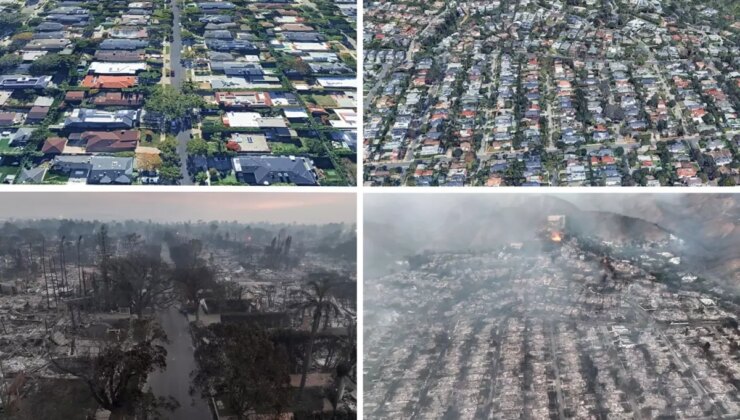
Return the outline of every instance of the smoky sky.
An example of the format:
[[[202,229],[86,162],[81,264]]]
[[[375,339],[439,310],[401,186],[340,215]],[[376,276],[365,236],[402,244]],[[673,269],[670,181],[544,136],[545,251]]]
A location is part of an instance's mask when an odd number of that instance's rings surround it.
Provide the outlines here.
[[[365,218],[372,221],[380,221],[395,218],[407,218],[411,224],[423,225],[438,220],[439,212],[454,209],[472,211],[483,206],[498,207],[525,207],[545,197],[554,197],[571,203],[583,210],[608,211],[626,215],[641,216],[632,209],[637,202],[659,202],[685,206],[686,197],[690,194],[682,193],[619,193],[611,192],[607,194],[601,193],[563,193],[509,194],[505,193],[483,194],[461,194],[457,193],[437,194],[368,194],[364,196]],[[728,194],[715,194],[719,196],[728,196]]]
[[[144,191],[135,192],[3,192],[0,196],[0,220],[58,218],[109,221],[138,220],[151,220],[156,222],[221,221],[313,224],[336,223],[356,223],[356,197],[355,193],[287,192],[172,192]]]

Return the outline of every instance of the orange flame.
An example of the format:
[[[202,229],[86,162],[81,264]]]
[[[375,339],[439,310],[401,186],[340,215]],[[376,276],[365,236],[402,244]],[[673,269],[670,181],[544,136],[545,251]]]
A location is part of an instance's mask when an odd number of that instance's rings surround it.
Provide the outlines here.
[[[551,240],[555,242],[560,242],[562,241],[562,237],[560,233],[558,232],[553,231],[552,233],[551,231]]]

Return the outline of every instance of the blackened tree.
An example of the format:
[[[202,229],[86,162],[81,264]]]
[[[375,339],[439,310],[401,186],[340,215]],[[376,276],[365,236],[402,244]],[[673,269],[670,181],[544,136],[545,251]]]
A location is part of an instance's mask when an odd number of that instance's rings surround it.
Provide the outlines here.
[[[239,419],[245,419],[254,414],[278,417],[289,403],[289,361],[284,347],[276,346],[265,331],[238,324],[213,324],[203,330],[199,346],[194,353],[198,366],[193,379],[193,385],[206,398],[216,397]]]

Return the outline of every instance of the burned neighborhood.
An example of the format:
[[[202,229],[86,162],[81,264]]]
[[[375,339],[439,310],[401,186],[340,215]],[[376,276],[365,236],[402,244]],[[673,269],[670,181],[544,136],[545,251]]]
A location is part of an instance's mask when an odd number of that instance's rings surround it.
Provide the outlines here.
[[[29,218],[1,209],[0,238],[0,394],[3,416],[14,419],[139,419],[356,418],[356,235],[353,221],[340,220],[330,223],[303,222],[298,214],[294,222],[271,221],[264,215],[252,222],[206,219],[174,222],[136,218],[134,207],[127,208],[119,198],[109,198],[127,211],[101,220],[90,218]],[[264,206],[277,205],[271,197],[260,196]],[[182,205],[171,195],[163,199]],[[331,205],[348,206],[345,199]],[[352,200],[348,214],[354,217]],[[223,209],[233,206],[218,202]]]
[[[740,417],[740,401],[737,391],[740,375],[738,319],[740,315],[738,256],[737,195],[661,195],[613,194],[606,200],[587,194],[550,195],[480,194],[472,197],[448,194],[398,195],[373,194],[365,203],[364,252],[364,418],[453,419],[732,419]],[[425,215],[420,210],[431,207],[436,211]]]

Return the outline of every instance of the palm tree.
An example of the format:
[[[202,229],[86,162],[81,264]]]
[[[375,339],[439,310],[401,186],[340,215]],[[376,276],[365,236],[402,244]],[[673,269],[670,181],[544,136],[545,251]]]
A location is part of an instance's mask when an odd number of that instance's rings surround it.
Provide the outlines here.
[[[332,285],[333,275],[328,273],[316,273],[309,276],[312,280],[307,283],[308,290],[300,290],[303,297],[302,301],[292,306],[302,312],[308,310],[313,312],[312,326],[308,344],[305,353],[300,386],[299,395],[304,391],[308,372],[311,366],[313,354],[313,348],[315,340],[321,321],[323,315],[332,313],[338,315],[343,312],[333,297],[329,295],[329,291]]]

